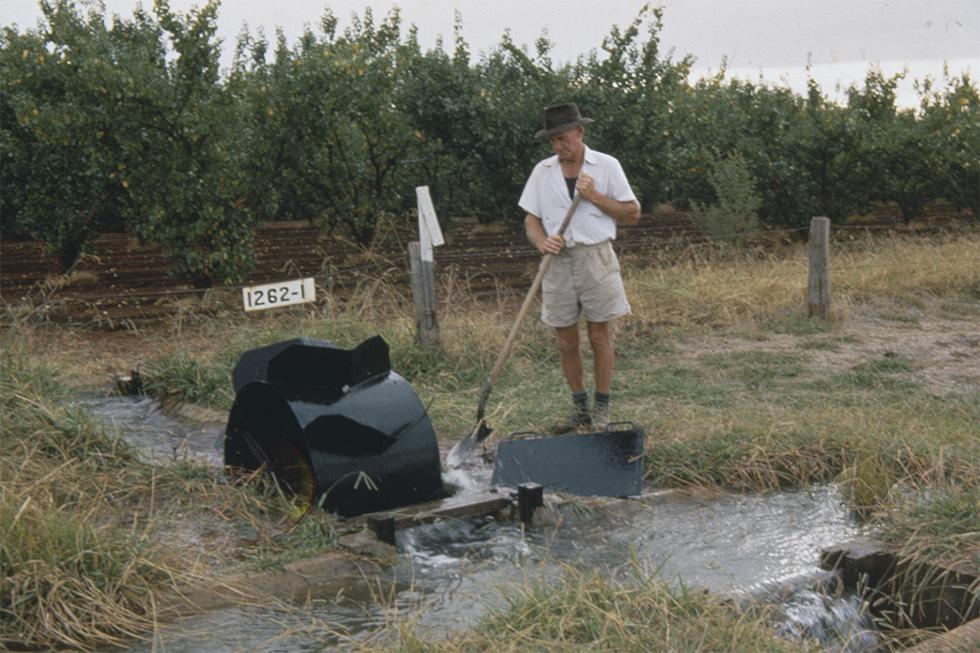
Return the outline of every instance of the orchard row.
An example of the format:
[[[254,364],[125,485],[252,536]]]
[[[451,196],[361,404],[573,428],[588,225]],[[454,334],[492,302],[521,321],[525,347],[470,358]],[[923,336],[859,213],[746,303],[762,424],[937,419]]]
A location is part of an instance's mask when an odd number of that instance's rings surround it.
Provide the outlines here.
[[[67,269],[99,231],[124,230],[163,247],[174,275],[201,286],[239,279],[254,265],[253,228],[259,220],[303,218],[365,243],[370,241],[379,216],[409,220],[417,185],[430,186],[440,215],[475,215],[487,220],[519,220],[516,200],[532,164],[550,151],[533,140],[544,106],[574,100],[595,122],[588,127],[587,142],[619,157],[646,211],[666,200],[680,207],[743,206],[766,226],[805,226],[814,214],[839,219],[880,202],[896,202],[906,220],[914,220],[928,202],[941,198],[980,217],[980,100],[976,84],[967,76],[917,82],[921,103],[915,111],[896,107],[896,78],[871,68],[862,87],[848,89],[846,104],[832,103],[814,82],[803,96],[785,87],[713,77],[688,81],[693,59],[662,51],[660,9],[644,8],[629,26],[614,29],[590,55],[560,66],[550,59],[550,44],[542,37],[528,51],[506,36],[487,54],[475,58],[457,28],[453,42],[425,50],[395,11],[378,22],[368,10],[342,31],[331,12],[294,43],[243,32],[235,44],[234,65],[226,71],[219,70],[220,43],[216,37],[217,2],[181,15],[160,0],[151,9],[112,19],[62,0],[44,4],[44,26],[26,30],[5,27],[0,38],[1,237],[39,237]]]

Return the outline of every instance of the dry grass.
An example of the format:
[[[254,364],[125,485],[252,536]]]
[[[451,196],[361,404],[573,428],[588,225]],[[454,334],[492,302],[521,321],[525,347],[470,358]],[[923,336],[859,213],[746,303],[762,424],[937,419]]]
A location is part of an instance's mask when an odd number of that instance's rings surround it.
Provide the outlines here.
[[[169,587],[203,577],[231,564],[237,556],[262,556],[273,565],[275,557],[332,545],[332,539],[311,528],[285,532],[295,520],[296,509],[268,489],[229,486],[213,471],[180,461],[158,469],[136,460],[121,442],[107,435],[102,425],[68,402],[69,397],[55,373],[16,341],[7,341],[0,355],[0,431],[5,435],[0,459],[0,647],[56,647],[82,649],[119,644],[152,631],[156,619],[155,594]],[[206,540],[196,549],[174,535],[185,531],[204,538],[206,530],[225,534],[222,547]],[[327,515],[317,515],[313,521],[330,525]],[[239,539],[227,537],[228,533],[242,533]]]
[[[907,493],[895,492],[892,501],[882,507],[881,512],[877,517],[887,540],[900,544],[900,553],[908,557],[933,560],[951,568],[980,570],[980,534],[978,530],[980,506],[980,482],[968,483],[937,483],[925,493]]]
[[[670,588],[658,578],[639,575],[632,580],[621,582],[611,581],[596,573],[583,572],[568,566],[557,582],[532,583],[509,590],[506,608],[493,611],[471,630],[446,638],[437,638],[420,632],[413,620],[402,620],[391,624],[368,643],[352,642],[354,649],[361,651],[386,651],[463,653],[481,651],[537,652],[572,651],[744,651],[749,652],[820,651],[815,642],[786,640],[777,636],[765,611],[746,613],[721,599],[704,593]]]
[[[644,268],[639,260],[625,266],[627,287],[635,313],[660,324],[729,326],[745,320],[764,320],[788,311],[796,312],[804,305],[808,266],[805,246],[798,245],[775,253],[718,250],[705,246],[694,246],[673,265]],[[884,239],[868,236],[856,241],[834,244],[831,256],[831,281],[836,315],[842,317],[840,308],[859,301],[921,295],[967,292],[980,297],[980,232],[974,229],[928,239],[892,237]]]

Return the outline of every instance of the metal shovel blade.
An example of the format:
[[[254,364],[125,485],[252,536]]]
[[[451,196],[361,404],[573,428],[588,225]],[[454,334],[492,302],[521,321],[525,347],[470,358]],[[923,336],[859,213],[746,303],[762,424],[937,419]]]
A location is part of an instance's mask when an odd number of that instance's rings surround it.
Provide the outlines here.
[[[475,447],[489,436],[492,430],[487,425],[485,419],[480,419],[474,429],[466,436],[457,442],[452,448],[447,456],[446,461],[447,467],[453,468],[458,466],[471,455]]]

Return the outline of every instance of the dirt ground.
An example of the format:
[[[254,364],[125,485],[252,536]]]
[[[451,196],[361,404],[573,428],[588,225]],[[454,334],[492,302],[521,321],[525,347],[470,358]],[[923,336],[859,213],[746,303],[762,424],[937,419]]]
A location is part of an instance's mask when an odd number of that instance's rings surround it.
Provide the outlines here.
[[[754,331],[747,333],[737,327],[728,333],[717,333],[684,341],[678,345],[677,356],[681,361],[707,354],[759,351],[786,353],[806,352],[805,367],[818,375],[848,370],[867,361],[900,357],[911,362],[911,370],[903,373],[940,397],[953,394],[980,396],[980,303],[942,299],[924,300],[916,306],[885,302],[841,307],[829,332],[804,335]]]
[[[847,370],[865,361],[899,356],[912,362],[912,370],[905,373],[936,395],[961,394],[980,394],[980,302],[964,300],[926,299],[915,303],[879,302],[837,307],[836,317],[828,331],[810,334],[786,333],[763,328],[742,326],[698,336],[681,338],[676,344],[675,361],[682,364],[704,354],[761,351],[788,353],[806,352],[806,366],[816,374]],[[111,331],[56,327],[35,330],[33,346],[50,354],[54,360],[72,372],[68,381],[82,390],[110,390],[114,374],[129,372],[142,362],[179,348],[186,352],[206,352],[215,346],[211,339],[192,326],[182,330],[179,338],[173,337],[172,327],[149,325],[137,330]]]

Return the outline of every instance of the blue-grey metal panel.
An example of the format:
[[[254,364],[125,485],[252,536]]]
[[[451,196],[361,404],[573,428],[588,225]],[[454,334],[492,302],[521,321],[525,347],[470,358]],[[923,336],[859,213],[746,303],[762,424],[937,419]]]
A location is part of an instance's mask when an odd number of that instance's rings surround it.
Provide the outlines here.
[[[638,495],[642,492],[644,430],[631,423],[632,428],[621,430],[617,429],[586,435],[570,435],[509,440],[499,443],[492,481],[494,485],[513,486],[534,481],[549,490],[584,496],[608,496],[621,497]]]

